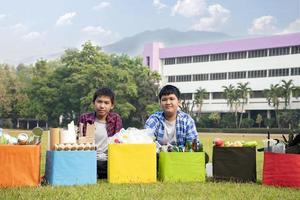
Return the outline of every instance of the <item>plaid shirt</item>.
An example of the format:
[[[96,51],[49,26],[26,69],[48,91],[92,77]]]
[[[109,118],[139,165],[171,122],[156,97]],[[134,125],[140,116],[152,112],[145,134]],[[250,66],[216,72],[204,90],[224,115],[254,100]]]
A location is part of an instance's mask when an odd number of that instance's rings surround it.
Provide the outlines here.
[[[192,142],[193,139],[198,139],[198,136],[194,120],[191,117],[191,116],[179,110],[177,111],[176,124],[176,133],[177,145],[181,146],[185,146],[186,141]],[[161,145],[165,131],[165,118],[163,112],[160,111],[153,114],[148,118],[145,124],[144,128],[149,128],[155,130],[154,134],[156,137],[156,139]]]
[[[113,112],[109,112],[106,119],[107,124],[106,128],[107,130],[108,137],[112,136],[116,133],[120,131],[123,127],[121,118],[119,114]],[[92,124],[94,123],[96,118],[96,113],[94,112],[90,112],[92,113],[85,113],[81,115],[79,119],[78,126],[79,128],[79,123],[83,123],[83,134],[85,137],[87,123]]]

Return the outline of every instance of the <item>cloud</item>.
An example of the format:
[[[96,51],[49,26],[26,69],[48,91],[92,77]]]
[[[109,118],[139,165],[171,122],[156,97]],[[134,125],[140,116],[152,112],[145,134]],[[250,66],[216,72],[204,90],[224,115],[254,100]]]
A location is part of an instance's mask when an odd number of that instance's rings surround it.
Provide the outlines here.
[[[88,40],[97,42],[101,46],[109,44],[114,42],[120,39],[120,35],[110,30],[105,29],[100,26],[87,26],[83,28],[82,27],[81,32],[85,33],[82,37],[80,42],[83,42]]]
[[[185,17],[190,17],[204,15],[206,11],[206,0],[178,0],[176,4],[173,6],[172,11],[172,16],[174,16],[177,14],[181,15]]]
[[[162,2],[159,1],[161,0],[153,0],[153,3],[152,3],[155,8],[159,10],[161,10],[167,7],[167,5],[162,3]]]
[[[276,33],[278,30],[277,25],[276,27],[277,22],[276,18],[272,16],[263,16],[258,18],[257,18],[253,20],[252,25],[248,30],[248,33],[251,34],[269,34]]]
[[[111,5],[110,2],[102,1],[104,2],[101,2],[95,6],[94,5],[93,10],[100,10],[104,8],[109,7]]]
[[[26,41],[30,41],[35,40],[41,38],[42,34],[38,32],[32,31],[34,32],[30,32],[25,35],[22,36],[22,39]]]
[[[282,33],[289,33],[296,32],[300,32],[300,18],[298,19],[297,19],[289,24],[288,27],[283,30]]]
[[[0,14],[0,20],[5,18],[7,16],[4,14]]]
[[[88,26],[84,28],[83,27],[82,32],[84,32],[90,35],[109,35],[113,33],[109,30],[106,30],[104,29],[100,26]]]
[[[65,14],[61,16],[60,16],[56,23],[57,26],[69,25],[72,24],[72,20],[76,15],[78,13],[74,12],[70,12]]]
[[[21,23],[20,23],[13,25],[9,27],[13,32],[13,33],[17,34],[26,32],[28,30],[27,26]]]
[[[226,23],[230,17],[231,14],[229,10],[226,9],[219,4],[215,4],[208,7],[208,16],[200,18],[199,22],[195,24],[194,24],[192,28],[195,30],[204,31],[213,31],[218,29],[222,25]]]

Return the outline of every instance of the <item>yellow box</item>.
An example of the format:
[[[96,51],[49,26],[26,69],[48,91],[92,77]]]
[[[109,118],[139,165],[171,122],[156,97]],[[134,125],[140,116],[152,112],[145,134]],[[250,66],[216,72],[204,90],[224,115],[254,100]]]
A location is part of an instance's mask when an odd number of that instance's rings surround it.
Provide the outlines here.
[[[108,149],[108,182],[113,183],[152,183],[156,182],[156,148],[155,144],[109,144]]]

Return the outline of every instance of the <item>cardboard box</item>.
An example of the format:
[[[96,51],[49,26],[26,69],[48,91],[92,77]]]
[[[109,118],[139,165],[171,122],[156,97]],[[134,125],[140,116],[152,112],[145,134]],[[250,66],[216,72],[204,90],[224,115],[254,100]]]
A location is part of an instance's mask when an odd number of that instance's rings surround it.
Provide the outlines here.
[[[47,151],[46,158],[46,174],[45,172],[47,182],[52,185],[75,185],[92,184],[96,184],[97,180],[97,168],[96,155],[96,151]]]
[[[205,182],[205,157],[204,152],[159,152],[159,177],[161,181],[176,182],[176,181],[183,182],[192,182],[190,181]]]
[[[247,182],[249,181],[256,182],[256,148],[254,147],[213,147],[213,175],[214,179],[219,180],[227,180],[241,182]]]
[[[263,184],[268,185],[280,186],[289,187],[300,188],[300,155],[298,154],[286,154],[280,153],[264,152],[263,175]]]
[[[10,187],[31,186],[38,186],[40,183],[40,166],[41,154],[40,156],[41,149],[40,145],[12,145],[7,144],[3,145],[0,145],[0,172],[1,176],[0,181],[0,187]]]
[[[108,149],[108,182],[113,183],[151,183],[156,182],[156,144],[109,144]]]

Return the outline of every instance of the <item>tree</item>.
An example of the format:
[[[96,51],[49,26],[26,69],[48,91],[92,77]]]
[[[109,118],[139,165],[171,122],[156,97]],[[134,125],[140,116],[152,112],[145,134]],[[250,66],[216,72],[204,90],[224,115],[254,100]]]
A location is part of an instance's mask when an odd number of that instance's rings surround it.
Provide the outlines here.
[[[239,92],[238,91],[231,83],[227,88],[227,86],[223,86],[224,90],[224,96],[227,101],[227,105],[229,105],[231,113],[233,111],[235,116],[235,121],[236,129],[238,126],[238,108],[240,104]],[[233,107],[234,108],[234,112],[233,109]]]
[[[211,112],[213,113],[210,113],[209,117],[209,121],[210,119],[213,123],[214,124],[218,127],[219,124],[221,119],[220,113],[216,112]]]
[[[249,128],[253,126],[254,122],[254,120],[249,118],[246,118],[242,120],[242,127],[247,128]]]
[[[289,81],[282,80],[282,86],[281,84],[282,92],[282,96],[284,99],[284,109],[286,110],[290,103],[290,98],[292,94],[292,92],[295,88],[295,86],[293,84],[293,80],[287,80]]]
[[[257,114],[256,121],[255,121],[259,126],[260,129],[261,125],[261,124],[263,120],[262,115],[258,114]]]
[[[200,88],[197,89],[195,95],[194,99],[195,105],[197,105],[199,109],[198,110],[198,114],[200,117],[201,113],[204,99],[207,99],[209,94],[208,93],[206,90],[206,89],[200,87]]]
[[[286,128],[293,128],[291,129],[297,128],[300,120],[300,111],[298,110],[287,110],[284,112],[280,112],[279,115],[280,126]]]
[[[242,121],[243,117],[244,109],[245,104],[248,102],[248,97],[251,92],[251,88],[249,86],[248,88],[249,82],[245,82],[247,83],[242,84],[244,83],[238,83],[237,90],[238,94],[242,101],[241,102],[241,112],[240,116],[239,129],[241,126]]]
[[[279,126],[279,119],[278,114],[280,102],[280,97],[282,97],[282,88],[278,85],[280,84],[274,84],[276,85],[271,84],[270,87],[270,89],[265,89],[264,92],[265,95],[269,105],[275,108],[275,116],[277,124],[278,128]]]
[[[235,127],[235,121],[236,119],[233,113],[225,113],[222,117],[220,123],[220,127],[225,128],[231,128]]]
[[[181,105],[180,107],[182,111],[187,113],[191,115],[192,115],[192,112],[195,105],[195,101],[192,101],[185,98],[187,97],[183,96],[181,98]]]

